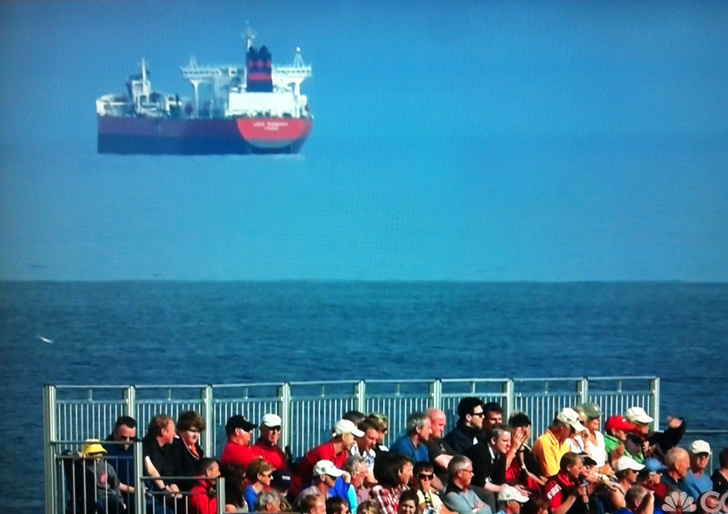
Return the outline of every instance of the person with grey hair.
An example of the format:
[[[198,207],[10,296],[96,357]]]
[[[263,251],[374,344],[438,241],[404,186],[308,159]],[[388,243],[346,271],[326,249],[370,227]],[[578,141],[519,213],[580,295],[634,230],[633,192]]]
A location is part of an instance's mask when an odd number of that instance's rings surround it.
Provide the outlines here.
[[[350,478],[350,483],[346,484],[347,498],[352,512],[356,512],[358,505],[369,498],[369,489],[363,486],[368,475],[367,463],[365,457],[360,455],[352,455],[347,460],[343,467],[343,471],[349,474]],[[336,487],[339,485],[339,481],[344,481],[342,476],[337,481]]]
[[[685,479],[690,468],[690,460],[688,452],[684,449],[679,447],[674,447],[665,454],[665,465],[667,470],[662,477],[662,483],[666,485],[668,489],[668,494],[674,492],[688,492],[685,486]]]
[[[625,507],[617,511],[620,514],[633,514],[639,511],[641,513],[651,513],[654,509],[654,492],[647,489],[640,485],[632,485],[627,491],[624,498],[626,505]]]
[[[431,421],[425,412],[415,412],[408,417],[407,424],[407,433],[395,441],[390,448],[390,452],[403,454],[411,458],[416,462],[429,462],[429,453],[426,445],[431,433]]]
[[[281,512],[281,497],[277,491],[263,491],[258,496],[255,502],[254,507],[255,512],[276,513]]]
[[[467,457],[460,455],[456,455],[450,461],[448,468],[449,479],[448,484],[443,502],[448,509],[459,514],[492,514],[491,508],[480,500],[470,486],[473,474],[473,469],[472,462]]]

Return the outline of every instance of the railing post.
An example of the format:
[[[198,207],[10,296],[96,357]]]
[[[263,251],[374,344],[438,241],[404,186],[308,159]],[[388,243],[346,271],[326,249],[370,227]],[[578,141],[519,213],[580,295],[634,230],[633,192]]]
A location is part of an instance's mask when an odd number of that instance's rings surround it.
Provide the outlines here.
[[[201,400],[202,404],[203,416],[208,427],[212,429],[203,431],[203,448],[206,455],[212,455],[215,442],[214,440],[215,434],[214,404],[213,389],[212,385],[207,385],[202,390],[202,395]]]
[[[433,408],[440,410],[442,410],[442,382],[439,378],[431,384],[430,388],[433,401]]]
[[[136,406],[136,387],[132,385],[127,387],[125,391],[124,402],[124,414],[133,418],[138,421],[137,417]]]
[[[362,380],[358,382],[356,391],[357,403],[356,410],[361,412],[365,412],[366,408],[366,381]]]
[[[654,430],[657,431],[659,430],[660,417],[660,378],[655,376],[650,382],[651,391],[652,397],[652,410],[651,415],[654,419]]]
[[[279,389],[279,411],[282,422],[282,432],[281,436],[283,449],[291,445],[292,437],[291,431],[292,429],[291,422],[292,424],[291,415],[291,396],[290,385],[288,382],[284,382]]]
[[[589,395],[588,390],[589,392],[589,381],[587,377],[583,377],[580,382],[581,403],[582,405],[588,401]]]
[[[221,475],[217,480],[217,487],[216,491],[217,503],[217,514],[224,514],[225,512],[226,501],[225,488],[225,478]],[[250,506],[251,510],[255,510],[255,506]]]
[[[134,450],[133,454],[134,460],[134,492],[133,499],[135,506],[135,512],[138,514],[142,514],[146,512],[145,509],[146,507],[145,502],[146,498],[143,478],[144,472],[143,449],[142,440],[137,440],[134,444]]]
[[[58,505],[58,496],[55,490],[57,481],[54,443],[57,438],[56,393],[56,387],[51,385],[45,385],[43,389],[43,408],[44,430],[44,449],[45,471],[45,514],[56,514],[59,512]]]
[[[513,414],[514,408],[514,384],[513,379],[507,379],[503,384],[503,393],[505,393],[505,397],[506,401],[505,410],[504,422]]]

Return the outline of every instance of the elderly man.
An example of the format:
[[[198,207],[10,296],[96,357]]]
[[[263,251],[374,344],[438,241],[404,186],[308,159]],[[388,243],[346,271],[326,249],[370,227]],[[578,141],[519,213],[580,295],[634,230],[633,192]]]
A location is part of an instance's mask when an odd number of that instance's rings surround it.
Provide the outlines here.
[[[533,454],[539,462],[542,472],[542,476],[547,478],[555,475],[559,472],[561,458],[570,450],[566,441],[573,430],[580,431],[584,430],[584,426],[580,423],[578,413],[570,408],[566,408],[558,413],[551,426],[547,429],[545,433],[538,438],[533,447]]]
[[[453,449],[458,454],[463,454],[472,446],[476,444],[483,439],[482,432],[485,413],[483,407],[483,403],[478,397],[465,397],[459,402],[457,411],[459,419],[455,428],[445,436],[445,440]]]
[[[251,462],[258,457],[257,453],[251,448],[250,443],[253,429],[255,429],[256,425],[247,420],[241,415],[235,415],[228,419],[226,426],[227,443],[222,453],[221,462],[222,466],[233,465],[243,466],[247,469]]]
[[[426,445],[431,433],[431,421],[424,412],[415,412],[408,417],[407,424],[407,432],[390,446],[390,453],[400,453],[409,457],[415,462],[429,462],[429,453]]]
[[[685,434],[686,426],[683,420],[679,418],[668,418],[668,428],[663,432],[651,432],[650,427],[654,420],[642,407],[632,407],[625,412],[625,419],[635,427],[633,432],[627,435],[625,447],[639,463],[643,463],[648,458],[653,457],[664,462],[666,452],[679,444]]]
[[[448,484],[443,502],[448,509],[459,514],[491,514],[492,511],[489,506],[482,502],[475,493],[470,488],[473,472],[472,462],[466,456],[458,455],[452,458],[448,466],[449,479]]]
[[[529,500],[528,496],[527,496],[514,487],[505,485],[498,494],[499,511],[497,512],[504,514],[519,514],[521,510],[521,506]]]
[[[310,450],[303,458],[296,469],[291,485],[290,494],[297,496],[305,486],[311,482],[314,472],[314,468],[319,461],[326,460],[331,461],[337,469],[342,469],[345,463],[351,449],[355,443],[357,437],[361,437],[365,434],[357,428],[350,420],[341,419],[335,424],[333,436],[331,440]]]
[[[443,439],[445,432],[447,422],[445,413],[441,410],[437,409],[431,409],[427,413],[431,423],[431,433],[429,438],[426,442],[431,463],[434,467],[434,470],[439,479],[446,483],[447,481],[447,468],[450,461],[456,453],[454,449]]]
[[[654,507],[654,493],[651,491],[640,485],[634,485],[630,487],[625,495],[626,506],[616,511],[615,514],[635,514],[636,512],[645,513],[649,513],[653,511]]]
[[[284,472],[288,472],[288,466],[285,454],[278,444],[281,432],[282,419],[277,415],[272,413],[268,413],[263,416],[260,426],[260,436],[251,449],[255,455],[262,457],[272,465],[276,469]]]
[[[667,469],[662,476],[662,483],[666,485],[668,489],[668,494],[675,492],[687,492],[685,485],[685,480],[690,468],[690,460],[688,452],[682,448],[676,447],[669,450],[665,456],[665,465]]]
[[[690,469],[685,479],[685,489],[687,493],[697,501],[703,494],[713,490],[713,482],[706,472],[712,452],[709,443],[703,440],[697,440],[692,443],[688,449],[690,464]]]

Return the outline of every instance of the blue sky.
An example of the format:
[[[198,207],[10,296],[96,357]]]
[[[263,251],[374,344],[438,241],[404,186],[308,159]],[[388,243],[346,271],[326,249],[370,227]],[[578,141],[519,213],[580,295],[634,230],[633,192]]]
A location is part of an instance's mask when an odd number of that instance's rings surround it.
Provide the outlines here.
[[[728,280],[728,3],[719,2],[458,2],[456,7],[442,2],[0,2],[0,84],[0,279],[106,280],[133,279],[542,280]],[[193,54],[202,63],[242,62],[241,34],[247,19],[278,62],[289,62],[300,45],[315,74],[303,87],[316,117],[314,131],[299,157],[164,157],[96,155],[95,99],[102,94],[122,91],[126,77],[145,57],[158,90],[192,95],[178,69]]]

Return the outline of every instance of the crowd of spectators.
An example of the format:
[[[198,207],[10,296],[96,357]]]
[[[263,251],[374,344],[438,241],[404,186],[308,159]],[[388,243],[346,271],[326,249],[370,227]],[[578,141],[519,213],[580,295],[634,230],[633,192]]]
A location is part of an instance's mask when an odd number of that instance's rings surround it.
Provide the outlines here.
[[[664,432],[650,430],[654,421],[641,407],[632,407],[623,414],[603,421],[600,407],[592,402],[561,410],[530,448],[531,422],[525,413],[515,413],[506,421],[498,403],[485,403],[476,397],[465,397],[458,404],[456,425],[448,432],[446,414],[440,410],[410,413],[405,433],[395,439],[390,448],[383,445],[389,427],[386,416],[350,411],[333,426],[330,439],[295,459],[279,446],[282,419],[274,413],[265,414],[258,425],[240,415],[231,416],[225,427],[227,439],[219,461],[206,455],[199,443],[206,421],[195,411],[182,412],[176,421],[167,415],[154,416],[142,441],[146,504],[157,513],[209,514],[218,511],[216,488],[219,476],[225,477],[225,512],[298,512],[316,514],[659,514],[663,512],[718,512],[720,499],[728,490],[728,447],[714,457],[709,443],[698,439],[685,448],[680,446],[685,432],[685,421],[671,418]],[[134,445],[138,435],[134,418],[120,417],[106,441],[87,441],[81,459],[91,469],[101,512],[119,514],[133,512],[135,489]],[[712,456],[716,468],[711,477],[708,467]],[[259,430],[259,437],[253,442],[254,431]]]

